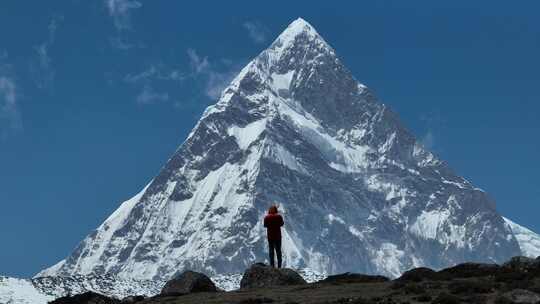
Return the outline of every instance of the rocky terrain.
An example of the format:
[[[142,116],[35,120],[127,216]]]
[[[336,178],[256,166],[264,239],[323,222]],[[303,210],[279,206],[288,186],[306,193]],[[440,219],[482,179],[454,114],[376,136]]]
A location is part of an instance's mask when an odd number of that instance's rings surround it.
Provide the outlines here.
[[[148,280],[126,279],[111,275],[75,275],[73,276],[52,276],[38,277],[31,279],[23,279],[0,276],[0,304],[45,304],[55,299],[69,295],[82,294],[88,292],[98,293],[111,298],[124,298],[130,295],[155,296],[160,293],[167,281],[159,280]],[[228,291],[234,290],[240,288],[243,273],[233,273],[231,274],[222,274],[210,277],[215,286],[221,290]],[[294,270],[299,273],[305,281],[310,282],[318,281],[324,279],[326,275],[315,272],[310,269],[305,268]]]
[[[399,278],[392,280],[383,276],[378,276],[348,273],[328,277],[323,280],[311,283],[307,283],[291,270],[278,270],[258,264],[254,265],[244,272],[242,288],[238,290],[227,292],[220,291],[209,285],[203,274],[179,276],[179,281],[169,286],[177,285],[179,291],[175,295],[174,289],[166,289],[160,294],[150,298],[132,297],[122,300],[110,298],[92,293],[59,299],[50,303],[59,304],[138,303],[142,304],[161,303],[212,303],[245,304],[268,303],[322,303],[390,304],[397,303],[432,303],[445,304],[472,303],[487,304],[540,303],[540,258],[536,259],[517,257],[502,265],[474,263],[467,263],[437,271],[426,268],[417,268],[406,272]],[[197,284],[201,280],[205,284]]]

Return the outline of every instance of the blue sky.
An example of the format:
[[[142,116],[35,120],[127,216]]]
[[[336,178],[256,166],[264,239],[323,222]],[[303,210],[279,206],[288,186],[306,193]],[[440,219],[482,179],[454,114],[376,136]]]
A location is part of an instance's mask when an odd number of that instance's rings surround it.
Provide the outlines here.
[[[334,1],[275,1],[264,7],[248,1],[200,1],[188,5],[186,1],[104,0],[39,1],[3,0],[0,8],[0,274],[27,277],[63,258],[123,201],[138,192],[156,173],[185,138],[206,106],[214,102],[219,91],[238,70],[261,51],[294,19],[302,17],[312,24],[332,46],[357,79],[374,90],[381,100],[395,110],[410,129],[460,174],[491,194],[503,215],[540,233],[540,189],[538,180],[540,147],[540,22],[538,1],[359,1],[338,3]]]

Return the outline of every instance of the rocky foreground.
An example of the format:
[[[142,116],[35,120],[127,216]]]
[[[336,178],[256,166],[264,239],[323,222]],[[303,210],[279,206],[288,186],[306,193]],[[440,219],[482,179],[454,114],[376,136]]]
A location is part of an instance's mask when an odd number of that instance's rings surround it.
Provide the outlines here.
[[[299,275],[291,269],[275,269],[263,264],[253,264],[243,275],[240,289],[228,292],[222,291],[204,274],[190,271],[185,272],[167,283],[159,295],[152,297],[132,296],[120,300],[90,292],[75,296],[59,298],[50,304],[63,304],[154,303],[233,303],[244,304],[267,303],[357,303],[361,304],[388,303],[438,303],[442,304],[463,303],[492,303],[496,304],[525,303],[540,303],[540,257],[536,259],[517,257],[502,265],[492,264],[466,263],[438,271],[425,268],[412,269],[395,280],[391,280],[385,277],[348,273],[330,276],[323,280],[313,283],[308,283]]]

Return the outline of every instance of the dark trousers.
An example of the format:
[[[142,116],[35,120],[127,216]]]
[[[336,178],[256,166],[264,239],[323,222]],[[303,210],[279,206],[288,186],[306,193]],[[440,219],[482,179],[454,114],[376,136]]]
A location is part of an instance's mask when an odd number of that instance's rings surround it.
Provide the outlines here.
[[[274,251],[277,256],[278,268],[281,268],[282,262],[281,241],[282,240],[268,240],[269,249],[269,253],[270,265],[275,268],[274,255]]]

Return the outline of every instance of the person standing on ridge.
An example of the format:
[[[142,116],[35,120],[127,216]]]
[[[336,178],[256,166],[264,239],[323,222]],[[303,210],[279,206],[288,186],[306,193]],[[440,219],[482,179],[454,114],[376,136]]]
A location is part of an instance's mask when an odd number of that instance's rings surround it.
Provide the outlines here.
[[[278,209],[276,205],[272,205],[269,209],[267,214],[264,219],[264,225],[267,229],[267,236],[269,248],[269,253],[270,263],[271,267],[275,267],[274,258],[274,251],[277,256],[278,268],[281,268],[282,263],[281,240],[281,228],[284,224],[283,217],[278,213]]]

